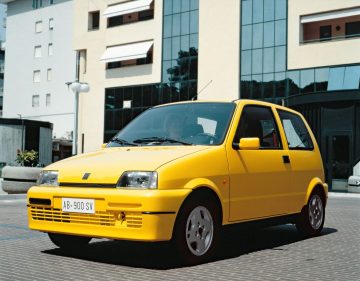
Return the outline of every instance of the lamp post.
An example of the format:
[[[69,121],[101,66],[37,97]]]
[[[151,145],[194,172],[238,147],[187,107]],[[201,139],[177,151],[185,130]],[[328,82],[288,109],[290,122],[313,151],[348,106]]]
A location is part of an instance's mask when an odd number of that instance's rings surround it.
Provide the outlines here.
[[[18,115],[20,120],[21,120],[22,129],[21,138],[21,151],[24,151],[24,121],[21,114],[16,114]]]
[[[75,82],[71,82],[68,84],[75,95],[75,111],[74,122],[73,141],[72,154],[75,155],[77,154],[78,129],[78,109],[79,97],[79,93],[84,92],[89,92],[90,88],[89,84],[87,83],[81,83],[77,81],[73,81]]]

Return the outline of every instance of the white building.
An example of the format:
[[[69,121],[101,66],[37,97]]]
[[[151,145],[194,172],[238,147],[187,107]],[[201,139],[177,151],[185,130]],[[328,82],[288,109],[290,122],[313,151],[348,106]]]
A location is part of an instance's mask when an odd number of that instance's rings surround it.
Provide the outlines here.
[[[54,124],[53,136],[59,138],[66,138],[70,136],[73,129],[74,119],[74,96],[65,83],[70,81],[74,81],[76,77],[76,54],[73,50],[72,43],[73,17],[73,1],[65,0],[1,0],[0,3],[7,3],[8,7],[7,12],[6,49],[5,69],[6,69],[4,88],[3,117],[8,118],[23,118],[50,122]]]
[[[6,5],[2,4],[0,4],[0,117],[2,116],[3,102],[3,92],[4,72],[4,49],[5,43],[6,14]]]

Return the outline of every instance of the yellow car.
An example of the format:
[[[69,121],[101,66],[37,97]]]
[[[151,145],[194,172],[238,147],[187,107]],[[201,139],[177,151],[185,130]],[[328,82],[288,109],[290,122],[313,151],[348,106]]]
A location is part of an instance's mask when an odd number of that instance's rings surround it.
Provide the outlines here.
[[[43,170],[36,185],[28,191],[28,205],[29,227],[49,234],[50,239],[61,248],[73,248],[86,245],[93,237],[153,242],[158,241],[171,241],[178,256],[189,262],[198,262],[206,260],[214,255],[222,225],[268,220],[274,223],[295,223],[299,232],[307,236],[319,235],[324,225],[328,188],[324,180],[323,166],[317,142],[302,115],[287,108],[264,102],[248,100],[240,100],[232,102],[186,102],[163,105],[149,109],[132,121],[99,151],[76,156],[50,165]]]

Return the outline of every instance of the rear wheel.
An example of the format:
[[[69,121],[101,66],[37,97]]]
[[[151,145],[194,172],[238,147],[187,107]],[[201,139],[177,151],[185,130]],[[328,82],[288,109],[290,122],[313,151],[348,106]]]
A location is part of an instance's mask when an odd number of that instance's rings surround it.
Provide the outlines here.
[[[300,215],[296,224],[297,229],[302,236],[310,237],[319,235],[322,231],[325,219],[325,208],[323,195],[319,191],[314,191],[311,195],[307,204],[303,209]]]
[[[199,196],[194,196],[185,202],[181,209],[176,222],[173,241],[176,247],[182,261],[188,263],[193,264],[207,261],[213,257],[218,243],[219,229],[219,223],[220,219],[217,205],[211,201],[204,201],[204,198],[200,199]]]
[[[69,235],[51,233],[47,233],[51,241],[57,246],[63,249],[67,250],[71,250],[78,249],[84,247],[89,243],[92,238],[88,237],[75,236]]]

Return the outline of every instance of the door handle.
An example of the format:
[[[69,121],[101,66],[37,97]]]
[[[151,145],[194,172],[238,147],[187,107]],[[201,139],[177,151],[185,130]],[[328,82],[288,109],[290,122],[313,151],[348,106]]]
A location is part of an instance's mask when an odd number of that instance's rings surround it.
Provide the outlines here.
[[[290,159],[288,155],[284,155],[282,156],[283,160],[283,163],[287,163],[286,164],[290,163]]]

